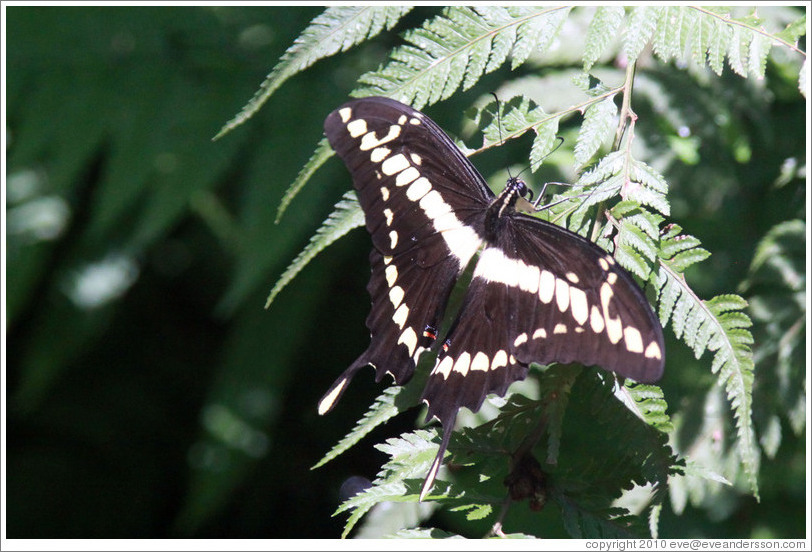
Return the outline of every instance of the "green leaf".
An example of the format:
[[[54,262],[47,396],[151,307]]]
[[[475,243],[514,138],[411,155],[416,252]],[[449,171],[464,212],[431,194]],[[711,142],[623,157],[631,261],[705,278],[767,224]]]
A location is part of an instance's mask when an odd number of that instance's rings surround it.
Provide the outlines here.
[[[310,469],[317,469],[341,454],[353,446],[375,428],[389,420],[416,402],[417,396],[417,386],[410,386],[408,392],[406,387],[394,386],[385,390],[382,395],[376,398],[372,406],[357,423],[354,429],[342,439],[315,465]]]
[[[310,239],[309,243],[291,263],[273,287],[266,301],[265,308],[269,308],[274,299],[283,288],[319,253],[354,228],[364,225],[364,215],[358,203],[354,192],[347,192],[335,206],[334,210]]]
[[[711,369],[725,389],[732,408],[737,429],[737,450],[752,492],[758,499],[758,486],[757,479],[759,453],[752,422],[753,359],[750,347],[753,341],[749,328],[751,324],[749,317],[740,312],[731,316],[730,311],[740,311],[748,305],[741,297],[729,294],[718,296],[706,302],[699,299],[674,269],[669,261],[661,264],[658,280],[659,295],[668,297],[670,311],[664,312],[662,302],[660,316],[664,323],[670,313],[674,334],[693,349],[698,359],[707,349],[714,353]]]
[[[623,20],[625,13],[625,9],[621,6],[601,6],[596,9],[595,14],[589,25],[585,41],[583,60],[583,72],[587,74],[593,65],[603,53],[606,48],[616,37],[618,28]]]
[[[247,105],[219,131],[214,140],[218,139],[253,116],[270,97],[286,80],[309,67],[317,61],[348,49],[376,35],[382,31],[392,29],[401,18],[413,8],[409,6],[373,6],[338,6],[328,7],[323,13],[316,17],[287,50]]]
[[[526,39],[529,33],[539,31],[549,42],[555,37],[569,8],[548,8],[520,7],[508,8],[479,6],[475,8],[459,7],[448,7],[442,15],[429,20],[419,29],[408,31],[404,36],[406,44],[392,51],[390,62],[380,69],[362,76],[359,81],[363,86],[352,94],[357,97],[380,95],[391,97],[410,104],[419,109],[447,98],[459,88],[466,90],[478,82],[482,75],[495,70],[504,63],[520,39]],[[525,49],[520,47],[518,59],[525,55]]]
[[[378,503],[387,501],[398,502],[418,502],[420,482],[428,470],[439,446],[433,441],[437,434],[433,431],[419,430],[412,433],[406,433],[397,438],[388,439],[385,443],[376,445],[376,448],[389,455],[390,459],[383,467],[371,487],[344,502],[336,511],[334,515],[345,511],[352,510],[341,537],[346,537],[362,516]],[[440,486],[438,481],[434,487]]]
[[[574,149],[576,162],[581,165],[585,165],[611,135],[617,113],[617,107],[611,97],[589,106],[585,113],[584,121],[580,129],[577,142]]]
[[[623,50],[628,59],[628,63],[634,63],[643,49],[649,42],[655,30],[660,13],[665,8],[650,6],[637,6],[631,10],[623,37],[624,41]]]
[[[300,171],[296,179],[284,194],[277,210],[276,222],[278,223],[292,201],[301,190],[318,168],[334,154],[325,136],[320,140],[314,153],[305,165]]]
[[[488,516],[492,513],[493,507],[489,504],[467,504],[450,509],[451,512],[467,511],[466,518],[469,521],[474,521],[486,518]]]

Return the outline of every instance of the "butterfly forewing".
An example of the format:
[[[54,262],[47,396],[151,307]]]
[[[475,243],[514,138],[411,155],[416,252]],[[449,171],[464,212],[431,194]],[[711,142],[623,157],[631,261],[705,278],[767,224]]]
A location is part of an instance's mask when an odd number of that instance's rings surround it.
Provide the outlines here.
[[[420,354],[433,343],[448,297],[457,278],[481,244],[482,213],[493,196],[478,173],[444,132],[424,115],[405,105],[385,98],[368,98],[349,102],[330,114],[325,121],[325,133],[331,145],[349,168],[374,246],[371,256],[372,274],[368,288],[373,305],[367,323],[371,336],[370,346],[334,384],[321,401],[319,411],[326,412],[333,406],[356,371],[369,363],[375,367],[378,381],[386,372],[392,374],[398,384],[405,383],[412,375]]]

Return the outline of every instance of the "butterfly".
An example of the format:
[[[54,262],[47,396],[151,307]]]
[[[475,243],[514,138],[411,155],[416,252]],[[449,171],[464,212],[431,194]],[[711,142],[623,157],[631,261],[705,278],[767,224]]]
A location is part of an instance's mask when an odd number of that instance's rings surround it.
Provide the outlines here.
[[[444,429],[441,444],[421,489],[420,501],[428,495],[447,449],[458,411],[464,406],[476,413],[489,393],[504,396],[512,382],[526,378],[530,364],[573,363],[595,365],[640,382],[656,382],[664,371],[664,346],[662,328],[640,287],[609,253],[580,235],[520,211],[532,204],[524,198],[532,193],[520,178],[510,178],[501,193],[495,196],[479,173],[444,131],[426,115],[398,101],[382,97],[368,97],[349,101],[328,115],[323,126],[327,139],[350,172],[373,246],[370,254],[371,276],[367,289],[373,302],[366,323],[371,335],[370,345],[338,378],[317,405],[320,415],[333,409],[355,373],[369,364],[375,369],[377,382],[390,373],[397,385],[404,385],[413,375],[421,354],[436,349],[437,356],[421,397],[427,405],[426,421],[437,418]],[[452,289],[477,252],[478,256],[462,305],[442,339],[439,330]]]

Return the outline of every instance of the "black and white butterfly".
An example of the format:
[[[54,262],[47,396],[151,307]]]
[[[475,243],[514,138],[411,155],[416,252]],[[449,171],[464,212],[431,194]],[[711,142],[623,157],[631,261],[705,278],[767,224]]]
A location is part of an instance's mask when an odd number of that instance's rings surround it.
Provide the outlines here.
[[[422,396],[428,407],[427,420],[436,417],[443,426],[443,439],[419,496],[424,499],[432,485],[449,442],[457,413],[462,406],[477,412],[488,393],[504,395],[511,383],[526,377],[530,363],[574,362],[601,367],[640,382],[654,382],[662,376],[664,365],[663,330],[636,281],[604,250],[578,234],[515,210],[529,191],[523,181],[512,177],[498,197],[491,192],[483,178],[440,127],[420,111],[384,97],[368,97],[347,102],[328,116],[323,127],[330,144],[349,169],[373,244],[370,256],[372,275],[367,288],[373,303],[366,322],[371,334],[370,346],[335,382],[318,404],[320,415],[332,409],[357,371],[372,364],[378,381],[388,372],[400,386],[411,378],[421,353],[433,348],[440,349]],[[459,311],[444,339],[438,340],[438,331],[453,285],[478,251],[479,256]]]

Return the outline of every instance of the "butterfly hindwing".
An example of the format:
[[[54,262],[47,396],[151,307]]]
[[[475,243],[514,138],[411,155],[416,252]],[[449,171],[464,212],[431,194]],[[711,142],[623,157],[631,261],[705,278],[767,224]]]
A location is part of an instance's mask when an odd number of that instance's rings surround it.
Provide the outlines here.
[[[660,325],[650,308],[641,309],[645,296],[629,274],[617,264],[611,256],[590,241],[552,224],[518,213],[503,217],[502,227],[481,253],[461,307],[424,392],[431,414],[442,420],[448,409],[464,407],[477,410],[488,393],[504,394],[510,382],[523,378],[529,363],[572,362],[598,366],[641,382],[654,382],[662,376],[664,344]]]
[[[440,448],[422,488],[421,500],[427,495],[442,461],[458,411],[462,406],[476,412],[488,394],[504,395],[511,383],[525,378],[529,364],[557,362],[596,365],[642,382],[652,382],[661,378],[663,367],[663,337],[660,325],[632,277],[599,247],[576,234],[544,221],[514,212],[500,218],[499,231],[490,236],[480,255],[461,307],[430,375],[422,397],[428,404],[427,418],[436,417],[443,425],[443,437]]]

